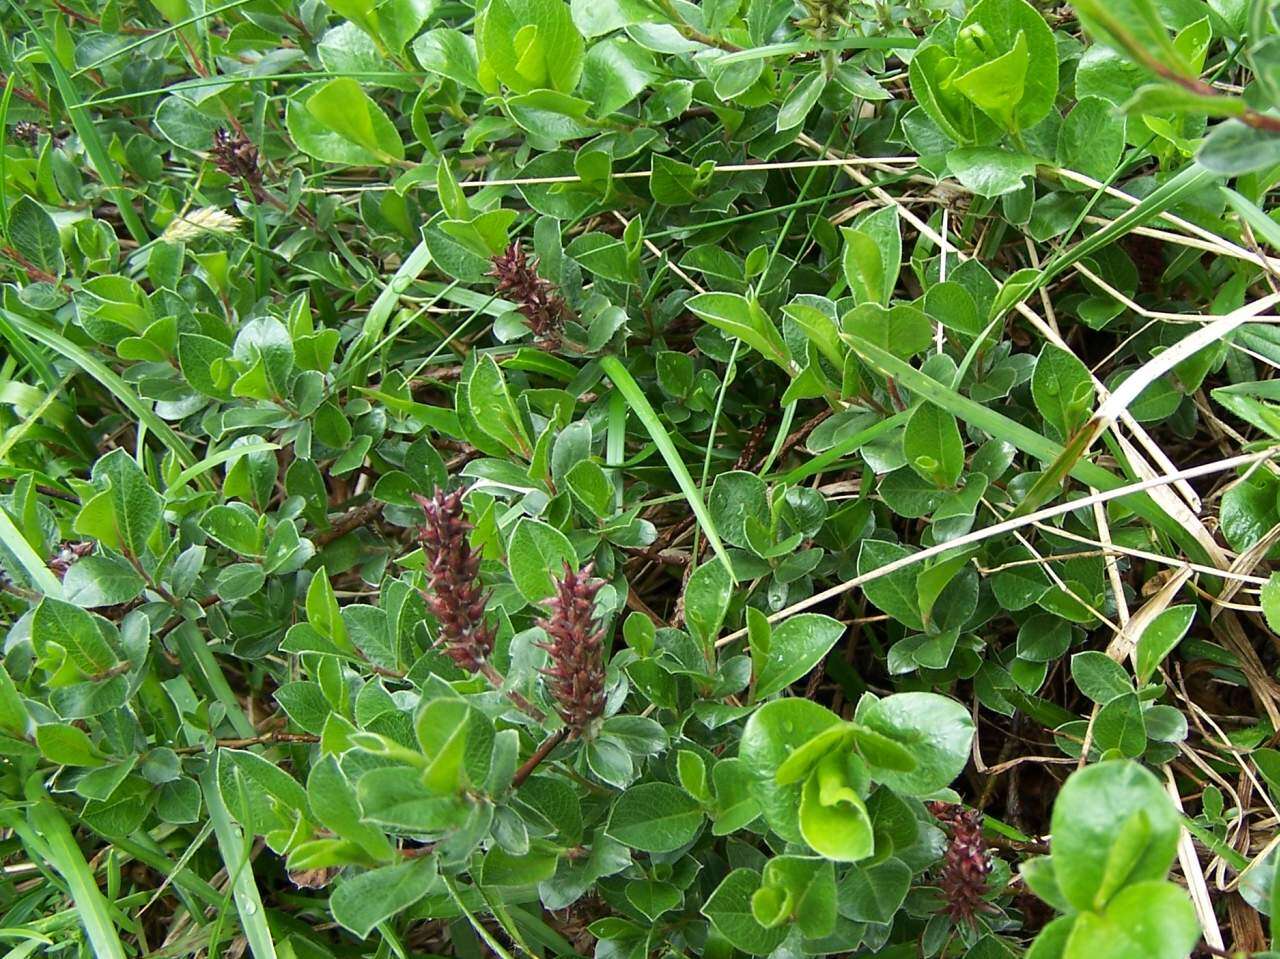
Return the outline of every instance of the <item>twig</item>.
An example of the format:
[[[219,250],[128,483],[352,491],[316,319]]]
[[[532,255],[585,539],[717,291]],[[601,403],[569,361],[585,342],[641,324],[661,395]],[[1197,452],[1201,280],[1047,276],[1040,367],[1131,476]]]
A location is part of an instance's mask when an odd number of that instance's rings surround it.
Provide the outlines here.
[[[349,511],[333,523],[330,529],[319,533],[315,538],[315,545],[322,547],[356,529],[369,523],[379,516],[384,508],[384,503],[372,500]]]
[[[481,664],[478,671],[489,681],[494,688],[504,693],[516,707],[539,723],[545,722],[546,716],[544,712],[526,699],[523,695],[512,689],[506,688],[505,680],[490,663],[486,661]]]
[[[274,732],[253,737],[215,740],[215,746],[222,748],[244,748],[257,745],[266,745],[295,743],[310,744],[320,742],[320,737],[307,733]],[[202,745],[176,747],[174,751],[181,754],[190,754],[204,752],[206,747]]]
[[[561,743],[566,739],[569,733],[569,727],[565,726],[555,732],[545,740],[516,772],[513,777],[511,785],[513,789],[518,788],[524,783],[543,760]]]

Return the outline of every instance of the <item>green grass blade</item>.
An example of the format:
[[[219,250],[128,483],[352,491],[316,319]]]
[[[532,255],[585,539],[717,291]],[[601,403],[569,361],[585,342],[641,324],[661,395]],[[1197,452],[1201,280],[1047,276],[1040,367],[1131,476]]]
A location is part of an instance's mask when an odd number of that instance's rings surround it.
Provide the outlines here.
[[[31,831],[43,847],[46,860],[66,881],[96,959],[125,959],[125,952],[110,914],[109,903],[99,888],[96,880],[65,819],[44,793],[43,787],[34,782],[28,786],[28,796],[32,801],[27,818]]]
[[[12,553],[27,572],[33,582],[42,593],[57,598],[62,597],[62,584],[38,555],[4,509],[0,508],[0,542]]]
[[[224,673],[195,623],[189,621],[181,624],[171,634],[177,643],[188,675],[194,673],[204,679],[213,695],[226,709],[227,719],[235,728],[237,735],[246,738],[254,737],[257,731],[244,712]],[[190,664],[195,664],[196,670],[192,670]]]
[[[335,387],[340,388],[362,379],[369,360],[401,296],[431,262],[431,255],[424,241],[420,241],[376,298],[367,315],[359,337],[348,350],[335,376]]]
[[[99,175],[111,194],[129,233],[140,244],[145,244],[150,237],[132,204],[132,199],[121,180],[118,167],[100,138],[95,120],[84,107],[79,105],[80,99],[70,77],[62,66],[44,31],[37,29],[23,8],[23,3],[10,3],[11,7],[25,23],[30,37],[37,42],[45,55],[48,68],[52,73],[60,95],[65,103],[76,132]]]
[[[1056,254],[1044,264],[1037,289],[1042,287],[1059,274],[1093,252],[1113,242],[1167,210],[1185,194],[1195,190],[1216,179],[1216,175],[1195,164],[1191,164],[1103,228]],[[1032,288],[1026,295],[1036,291]]]
[[[1277,223],[1253,202],[1235,190],[1223,187],[1221,193],[1232,208],[1251,228],[1275,250],[1280,251],[1280,224]]]
[[[608,356],[601,359],[601,366],[638,417],[663,457],[715,553],[735,581],[732,566],[699,491],[659,417],[630,373],[617,357]]]
[[[125,56],[142,46],[153,42],[158,38],[222,13],[253,2],[253,0],[233,0],[233,2],[197,14],[158,30],[151,32],[141,39],[133,42],[77,70],[76,76],[95,70],[108,63]],[[200,78],[203,83],[206,78]]]
[[[0,232],[7,234],[9,201],[8,196],[8,175],[6,150],[8,139],[8,115],[17,79],[11,74],[6,81],[3,95],[0,99]]]
[[[920,39],[913,36],[851,37],[830,40],[803,40],[778,43],[731,52],[717,58],[714,63],[719,67],[775,56],[809,53],[825,50],[882,50],[915,49],[920,43]]]
[[[51,348],[73,362],[107,389],[140,420],[148,430],[156,434],[184,467],[190,468],[197,464],[197,458],[182,439],[121,377],[90,353],[60,334],[22,316],[5,311],[4,318],[22,333]],[[213,489],[206,477],[199,477],[205,489]]]
[[[217,781],[218,758],[216,753],[209,767],[200,779],[201,789],[233,893],[242,928],[255,959],[276,959],[277,955],[261,898],[247,853],[247,845],[239,828],[232,820],[225,806]]]
[[[226,461],[245,455],[256,453],[273,451],[279,449],[279,444],[261,441],[228,448],[209,455],[199,462],[179,473],[172,484],[172,488],[178,488]]]
[[[991,435],[1011,443],[1023,452],[1049,465],[1060,459],[1064,451],[1060,444],[1009,418],[962,395],[864,338],[846,335],[847,341],[868,364],[883,375],[892,377],[918,395],[962,420]],[[1202,546],[1178,523],[1166,513],[1146,494],[1136,494],[1125,499],[1127,506],[1159,528],[1198,562],[1209,562]],[[1069,475],[1098,490],[1111,490],[1126,482],[1114,473],[1082,458],[1072,465]]]
[[[812,476],[824,472],[845,457],[882,435],[901,425],[905,425],[910,411],[901,411],[878,422],[840,441],[802,465],[776,478],[777,482],[789,485],[795,485]]]

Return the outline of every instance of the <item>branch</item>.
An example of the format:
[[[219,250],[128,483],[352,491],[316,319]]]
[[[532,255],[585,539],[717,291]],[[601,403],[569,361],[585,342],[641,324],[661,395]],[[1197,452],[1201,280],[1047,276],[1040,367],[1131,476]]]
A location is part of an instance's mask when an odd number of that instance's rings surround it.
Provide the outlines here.
[[[320,738],[312,734],[301,733],[275,732],[253,737],[215,740],[215,745],[220,748],[243,748],[258,745],[264,745],[296,743],[308,744],[320,742]],[[173,751],[182,754],[190,754],[204,752],[206,747],[202,745],[178,747]]]
[[[511,788],[515,789],[521,786],[544,759],[561,743],[566,739],[569,733],[569,727],[565,726],[558,730],[545,740],[521,767],[516,772],[512,779]]]
[[[377,501],[372,500],[349,511],[333,523],[330,529],[319,533],[315,538],[314,542],[319,547],[325,546],[359,527],[366,525],[381,515],[384,504]]]
[[[489,662],[485,661],[479,665],[478,672],[483,676],[498,690],[504,693],[516,707],[539,723],[545,722],[546,716],[544,712],[526,699],[523,695],[512,689],[505,688],[505,680]]]

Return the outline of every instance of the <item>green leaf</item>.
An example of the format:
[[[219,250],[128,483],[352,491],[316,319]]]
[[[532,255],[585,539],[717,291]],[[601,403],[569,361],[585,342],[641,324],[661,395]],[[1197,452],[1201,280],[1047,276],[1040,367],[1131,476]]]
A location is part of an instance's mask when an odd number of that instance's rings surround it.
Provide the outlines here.
[[[711,794],[709,789],[706,765],[701,755],[691,750],[678,750],[677,755],[677,768],[678,776],[681,786],[691,795],[700,802],[708,802],[711,798]]]
[[[876,923],[890,923],[905,899],[911,883],[911,869],[901,859],[891,858],[874,865],[856,866],[844,873],[838,885],[838,909],[841,916],[856,921]]]
[[[614,514],[613,504],[615,496],[615,487],[603,469],[594,461],[584,459],[573,465],[565,475],[565,481],[576,499],[593,515],[600,519],[608,518]]]
[[[960,774],[968,760],[974,732],[973,722],[967,709],[956,701],[936,693],[922,692],[895,693],[867,704],[857,712],[856,721],[903,745],[916,758],[916,768],[905,771],[882,770],[876,778],[896,791],[907,795],[927,796],[947,786]]]
[[[757,698],[765,698],[781,691],[804,676],[817,665],[845,632],[845,627],[838,621],[819,614],[803,613],[789,618],[773,629],[768,650],[757,669],[755,677],[755,690]]]
[[[404,146],[394,126],[381,109],[361,88],[355,80],[350,78],[336,78],[320,85],[306,100],[306,111],[320,124],[382,161],[404,159]]]
[[[457,794],[467,782],[464,766],[472,708],[463,699],[439,699],[428,702],[419,713],[415,721],[415,730],[419,746],[428,762],[422,774],[422,781],[431,791],[444,795]]]
[[[1077,16],[1091,35],[1103,40],[1139,64],[1150,69],[1159,67],[1189,77],[1196,73],[1172,41],[1160,10],[1154,0],[1083,0],[1076,5]]]
[[[571,16],[569,6],[561,0],[522,0],[518,4],[505,0],[492,0],[485,9],[476,33],[482,63],[506,86],[520,94],[543,88],[564,92],[570,92],[576,87],[583,68],[584,42]]]
[[[52,644],[65,650],[69,659],[81,673],[90,676],[106,672],[118,662],[117,656],[105,638],[99,624],[107,625],[104,621],[73,605],[50,597],[45,597],[35,611],[31,624],[31,639],[37,654],[43,656]]]
[[[1104,753],[1110,750],[1115,750],[1125,757],[1138,758],[1147,748],[1147,733],[1141,705],[1136,694],[1126,693],[1111,700],[1101,707],[1094,720],[1093,738],[1096,748]]]
[[[405,766],[392,766],[372,770],[363,774],[356,783],[358,800],[366,820],[398,830],[416,833],[442,832],[458,827],[466,818],[467,806],[455,797],[443,797],[430,791],[421,781],[419,771]]]
[[[1167,114],[1171,113],[1199,115],[1199,117],[1241,117],[1248,105],[1239,97],[1199,93],[1165,83],[1148,83],[1147,87],[1139,87],[1121,109],[1130,114]]]
[[[802,124],[820,97],[826,85],[826,77],[821,71],[814,71],[801,79],[789,92],[779,108],[775,125],[778,132],[789,130]]]
[[[694,314],[733,337],[739,339],[785,370],[791,370],[790,353],[778,330],[756,301],[734,293],[700,293],[689,299],[685,304]]]
[[[948,168],[966,188],[981,196],[992,197],[1005,195],[1021,188],[1026,177],[1035,175],[1036,161],[1032,156],[995,147],[974,147],[951,150],[946,156]]]
[[[1250,173],[1280,163],[1280,138],[1272,132],[1259,130],[1236,120],[1228,120],[1215,126],[1201,144],[1196,159],[1203,168],[1219,176],[1232,177]]]
[[[777,773],[795,751],[828,728],[842,723],[839,717],[821,705],[803,699],[785,698],[766,703],[752,714],[745,725],[739,747],[739,756],[751,778],[750,789],[770,827],[788,842],[804,842],[798,820],[802,786],[800,782],[778,783]]]
[[[1073,907],[1082,910],[1102,909],[1108,904],[1105,883],[1114,891],[1124,885],[1164,878],[1175,857],[1180,824],[1177,812],[1154,774],[1135,763],[1127,760],[1103,762],[1072,773],[1054,803],[1052,818],[1052,859],[1058,887]]]
[[[874,834],[865,804],[857,789],[849,764],[850,756],[833,751],[817,763],[804,784],[799,811],[799,829],[806,843],[822,856],[836,861],[855,862],[871,855],[874,847]]]
[[[523,597],[531,603],[537,603],[553,595],[555,590],[555,578],[561,575],[566,563],[576,569],[577,565],[576,553],[569,539],[558,530],[539,521],[526,517],[519,520],[508,547],[508,567],[513,581]]]
[[[671,784],[660,782],[648,782],[628,789],[616,801],[610,815],[607,830],[611,836],[628,847],[651,853],[666,853],[674,851],[692,840],[697,834],[704,820],[704,815],[698,803],[683,790]]]
[[[0,663],[0,729],[21,738],[26,737],[30,721],[30,714],[8,671]]]
[[[505,377],[492,356],[485,354],[477,363],[467,384],[468,402],[472,413],[483,431],[511,451],[527,458],[532,454],[532,445],[525,427],[525,423],[510,394]]]
[[[854,731],[853,725],[846,723],[841,723],[823,730],[792,751],[777,769],[775,775],[775,782],[781,785],[785,785],[804,781],[818,762],[831,752],[842,749],[851,741]]]
[[[1260,590],[1260,601],[1266,622],[1273,632],[1280,634],[1280,572],[1273,572]]]
[[[863,592],[874,605],[908,627],[917,630],[923,630],[924,626],[919,606],[919,593],[917,585],[919,565],[911,565],[863,583]],[[862,540],[858,553],[857,572],[859,576],[864,576],[891,563],[904,559],[914,551],[897,544],[872,539]]]
[[[998,129],[991,119],[974,108],[973,102],[953,86],[952,81],[959,69],[959,62],[951,53],[950,46],[931,41],[921,46],[912,58],[909,67],[909,78],[912,91],[921,107],[949,141],[963,145],[989,142],[995,138]]]
[[[306,786],[309,805],[319,821],[341,838],[355,842],[375,859],[386,860],[392,858],[392,846],[382,831],[364,821],[355,792],[333,756],[327,756],[311,766]]]
[[[262,553],[264,532],[254,511],[244,503],[231,503],[212,507],[200,518],[199,527],[213,539],[235,552],[245,556],[258,556]]]
[[[1102,913],[1086,912],[1080,914],[1066,940],[1062,955],[1064,959],[1180,959],[1193,950],[1201,935],[1201,927],[1192,903],[1184,890],[1168,881],[1145,881],[1132,884],[1115,896]]]
[[[1027,73],[1030,59],[1025,34],[1019,33],[1008,50],[952,79],[952,86],[973,101],[977,106],[1007,129],[1012,130],[1019,129],[1014,113],[1024,96]],[[961,34],[957,43],[968,38]],[[990,56],[991,51],[983,50]]]
[[[36,745],[42,755],[54,764],[82,767],[101,767],[105,760],[104,754],[95,747],[85,732],[79,728],[68,724],[58,723],[44,723],[36,727],[35,733]]]
[[[54,277],[60,277],[66,269],[58,230],[49,214],[31,196],[21,195],[8,212],[7,231],[10,243],[30,264]]]
[[[1057,164],[1099,180],[1107,180],[1119,164],[1124,145],[1124,125],[1122,119],[1116,116],[1113,105],[1097,96],[1082,96],[1066,117],[1058,133],[1055,156]]]
[[[705,648],[710,649],[718,635],[730,603],[733,584],[728,571],[718,561],[699,565],[690,576],[684,594],[685,620],[691,634]]]
[[[102,555],[85,557],[74,564],[66,573],[63,580],[64,598],[72,604],[87,608],[118,605],[135,599],[143,590],[145,582],[135,569],[121,558]]]
[[[843,368],[847,350],[840,341],[838,328],[832,315],[810,303],[796,301],[783,307],[783,313],[797,325],[821,352],[823,356],[835,366]]]
[[[1095,392],[1088,369],[1076,356],[1051,344],[1045,344],[1038,357],[1032,379],[1032,394],[1037,408],[1059,437],[1068,438],[1087,420],[1092,409]]]
[[[770,510],[767,485],[755,474],[740,470],[733,470],[718,474],[713,482],[708,504],[713,520],[726,541],[734,545],[750,547],[747,531],[748,522],[752,520],[763,526],[770,522]]]
[[[818,938],[829,935],[834,931],[837,918],[835,872],[831,862],[802,856],[783,855],[774,857],[766,863],[762,875],[763,889],[781,889],[786,891],[790,907],[785,918],[792,919],[806,938]]]
[[[154,121],[156,126],[164,137],[177,146],[194,153],[207,151],[213,143],[214,132],[222,125],[219,118],[202,109],[190,99],[180,94],[171,94],[161,101],[156,111]]]
[[[261,755],[245,750],[224,748],[219,750],[218,773],[218,786],[221,797],[231,815],[246,828],[258,834],[266,834],[276,830],[291,829],[296,818],[307,816],[308,810],[306,791],[291,775]]]
[[[871,767],[900,772],[911,772],[919,764],[910,749],[895,740],[872,729],[854,723],[850,728],[852,739],[857,750]]]
[[[1075,654],[1071,660],[1071,675],[1079,689],[1093,702],[1103,704],[1119,696],[1133,691],[1132,685],[1124,668],[1104,653],[1091,650]]]
[[[1149,623],[1138,638],[1136,648],[1136,661],[1135,670],[1139,683],[1145,683],[1151,679],[1159,666],[1187,633],[1195,616],[1195,607],[1189,603],[1170,607],[1162,612]],[[1263,606],[1265,611],[1267,603],[1264,586]]]
[[[441,230],[452,237],[469,250],[479,256],[490,257],[500,254],[509,246],[509,230],[517,215],[515,211],[499,209],[485,212],[466,220],[445,220],[439,224]],[[441,170],[447,169],[447,165],[442,165]]]
[[[1052,108],[1058,90],[1058,52],[1053,33],[1039,11],[1023,0],[981,0],[966,15],[956,36],[955,50],[958,66],[952,85],[1003,126],[1012,131],[1027,130],[1044,118]]]
[[[415,56],[424,69],[450,79],[475,92],[485,92],[479,78],[479,66],[475,41],[471,36],[453,28],[434,28],[423,33],[414,40],[412,48]]]
[[[764,928],[756,919],[752,907],[752,899],[761,886],[761,877],[753,869],[737,868],[728,874],[703,905],[701,910],[718,932],[736,948],[751,955],[768,955],[787,937],[787,927]]]
[[[878,304],[864,303],[841,317],[841,332],[849,340],[864,340],[880,347],[901,359],[907,359],[931,346],[934,342],[933,327],[924,313],[915,307],[902,304],[886,309]]]
[[[398,145],[403,158],[403,145],[391,122],[376,104],[371,101],[355,81],[348,78],[339,79],[304,86],[289,98],[286,108],[286,129],[297,147],[308,155],[325,162],[361,166],[382,166],[395,154],[383,152],[389,148],[394,151]],[[342,84],[319,101],[320,117],[310,111],[310,100],[327,85],[335,83]],[[343,101],[348,99],[357,112],[349,116],[342,114]],[[370,140],[378,149],[372,149],[352,136]],[[329,125],[331,119],[340,125],[336,128]]]
[[[163,502],[143,472],[124,450],[117,448],[94,464],[93,484],[104,491],[87,503],[76,521],[77,531],[93,536],[115,549],[132,553],[136,557],[143,555],[150,535],[160,520]]]
[[[920,404],[912,413],[903,435],[903,450],[908,462],[916,472],[939,487],[946,489],[955,487],[964,468],[964,444],[954,417],[926,401]]]
[[[327,569],[322,566],[312,578],[307,591],[305,604],[308,622],[323,636],[331,640],[340,648],[350,648],[345,621],[342,616],[336,596],[328,576]]]
[[[630,103],[646,89],[652,81],[660,76],[652,55],[637,44],[623,37],[612,37],[592,45],[584,60],[581,87],[581,95],[590,102],[597,117],[606,117]]]
[[[507,105],[513,119],[525,130],[534,136],[556,143],[566,140],[585,138],[596,132],[596,124],[588,119],[587,114],[592,104],[587,100],[551,90],[543,89],[507,98]]]
[[[436,863],[434,857],[419,857],[406,862],[360,873],[339,884],[330,899],[330,907],[337,922],[361,938],[365,938],[380,923],[422,899],[432,888],[436,879]]]

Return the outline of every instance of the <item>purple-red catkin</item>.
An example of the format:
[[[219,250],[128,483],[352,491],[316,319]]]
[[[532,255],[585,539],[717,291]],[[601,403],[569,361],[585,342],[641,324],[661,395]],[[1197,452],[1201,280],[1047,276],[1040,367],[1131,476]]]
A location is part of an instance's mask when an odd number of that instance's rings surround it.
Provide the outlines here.
[[[471,672],[476,672],[492,650],[495,631],[485,622],[485,608],[488,596],[483,592],[479,578],[480,556],[471,549],[468,538],[472,526],[465,518],[461,490],[448,493],[438,489],[431,498],[416,496],[426,515],[418,536],[427,562],[428,588],[422,595],[439,623],[439,643],[459,667]]]
[[[259,152],[255,144],[241,134],[234,134],[221,127],[214,130],[213,143],[210,155],[215,165],[220,171],[237,180],[244,180],[255,185],[260,183],[262,174],[259,164]]]
[[[593,564],[589,564],[577,573],[566,563],[553,597],[545,602],[550,614],[537,622],[548,635],[548,642],[540,646],[549,653],[550,663],[543,671],[560,716],[574,734],[580,734],[603,712],[605,701],[605,674],[602,643],[604,631],[594,613],[594,600],[604,580],[592,579]]]
[[[518,241],[511,244],[505,253],[491,257],[492,270],[487,274],[497,279],[496,293],[515,304],[539,342],[553,345],[559,342],[564,323],[571,311],[552,283],[537,274],[537,259],[528,260]]]
[[[936,880],[944,899],[943,911],[958,923],[972,924],[979,912],[991,911],[984,898],[991,869],[990,852],[982,836],[982,814],[957,804],[931,802],[928,808],[940,822],[949,828],[950,842],[936,873]]]

